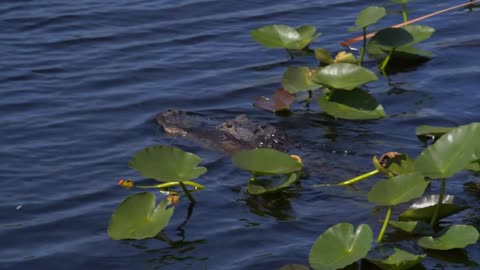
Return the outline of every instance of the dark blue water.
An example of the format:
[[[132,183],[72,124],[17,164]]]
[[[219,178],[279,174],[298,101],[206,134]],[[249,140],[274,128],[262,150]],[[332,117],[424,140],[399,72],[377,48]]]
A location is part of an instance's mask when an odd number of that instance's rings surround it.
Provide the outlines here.
[[[379,231],[377,220],[382,218],[365,199],[374,179],[350,188],[313,188],[314,184],[340,181],[372,169],[370,157],[392,150],[405,152],[414,157],[425,147],[414,136],[415,127],[421,124],[458,125],[480,120],[480,64],[478,56],[480,52],[479,11],[458,10],[426,21],[438,31],[420,47],[437,55],[425,64],[371,84],[368,88],[384,106],[390,117],[378,121],[356,122],[332,119],[320,113],[307,113],[301,109],[293,117],[282,118],[254,108],[251,104],[257,95],[269,95],[278,87],[281,75],[288,64],[315,64],[306,58],[287,63],[288,57],[283,51],[265,49],[253,42],[249,35],[250,30],[267,24],[316,25],[323,34],[313,45],[335,51],[342,50],[337,43],[356,35],[345,31],[354,23],[357,12],[369,4],[386,4],[382,1],[195,1],[58,1],[24,1],[2,0],[0,4],[0,133],[1,139],[0,188],[0,269],[276,269],[287,263],[307,263],[308,253],[313,242],[325,229],[339,222],[368,223]],[[246,195],[245,188],[249,176],[233,167],[228,157],[204,149],[186,140],[165,137],[153,120],[155,114],[172,107],[199,113],[221,120],[245,113],[255,120],[266,121],[281,127],[304,146],[298,151],[311,165],[312,175],[298,186],[283,193],[265,198]],[[164,234],[171,240],[113,241],[108,238],[106,230],[111,213],[124,198],[135,191],[126,191],[116,186],[117,179],[124,178],[142,179],[128,167],[128,159],[140,149],[157,144],[174,145],[201,155],[209,172],[197,180],[208,188],[196,194],[198,202],[188,223],[179,228],[187,214],[188,202],[181,202]],[[454,217],[451,222],[480,225],[478,194],[463,192],[464,181],[478,181],[478,175],[464,173],[449,182],[448,193],[462,197],[475,207]],[[427,0],[409,4],[411,18],[462,2]],[[469,269],[466,265],[429,259],[424,262],[428,269]],[[472,260],[480,261],[478,245],[466,249]],[[385,26],[401,21],[401,15],[393,14],[381,23]]]

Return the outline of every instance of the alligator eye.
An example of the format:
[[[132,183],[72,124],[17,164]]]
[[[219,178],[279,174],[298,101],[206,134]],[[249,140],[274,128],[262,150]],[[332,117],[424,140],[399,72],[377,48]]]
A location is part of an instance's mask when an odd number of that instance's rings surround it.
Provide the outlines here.
[[[227,122],[226,127],[230,129],[231,127],[232,129],[233,125],[232,123],[228,123]]]

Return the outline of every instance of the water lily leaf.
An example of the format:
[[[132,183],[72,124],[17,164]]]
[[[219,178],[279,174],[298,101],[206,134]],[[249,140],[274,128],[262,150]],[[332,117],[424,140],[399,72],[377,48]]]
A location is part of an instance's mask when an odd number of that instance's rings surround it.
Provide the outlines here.
[[[458,248],[463,248],[469,245],[476,243],[479,237],[479,232],[473,226],[469,225],[452,225],[440,236],[436,238],[430,237],[423,237],[418,240],[417,244],[422,247],[428,249],[442,250],[446,250]]]
[[[404,270],[409,269],[418,264],[427,256],[425,255],[415,255],[400,249],[394,247],[394,253],[384,260],[380,260],[367,258],[368,261],[374,264],[383,269],[388,270]]]
[[[382,105],[378,104],[375,98],[365,91],[359,88],[350,91],[346,90],[336,90],[329,96],[320,95],[317,97],[317,101],[322,110],[332,116],[343,119],[359,120],[360,119],[377,119],[386,117],[386,115]]]
[[[436,205],[438,201],[438,195],[431,195],[423,197],[410,206],[407,210],[400,214],[398,218],[400,220],[415,220],[430,221],[433,215]],[[462,201],[459,206],[453,203],[459,200],[451,195],[445,195],[438,215],[438,219],[441,219],[457,213],[467,208]]]
[[[370,6],[362,10],[357,17],[355,24],[356,26],[349,29],[349,31],[355,31],[357,30],[371,25],[374,24],[381,19],[386,16],[386,12],[385,8],[381,7],[374,6]]]
[[[108,227],[108,234],[113,240],[130,239],[141,239],[150,238],[156,236],[169,222],[174,210],[173,206],[169,207],[170,203],[167,199],[163,200],[159,205],[155,207],[155,203],[156,199],[154,194],[147,192],[142,192],[128,197],[121,203],[112,215]]]
[[[412,200],[421,196],[430,182],[425,180],[423,175],[417,172],[403,174],[395,177],[380,181],[374,185],[368,194],[368,200],[379,205],[383,205],[392,206]]]
[[[312,41],[320,35],[320,34],[313,35],[317,29],[313,26],[302,26],[297,29],[286,25],[268,25],[251,31],[251,35],[254,40],[264,46],[268,48],[279,48],[296,50],[300,50],[304,48]]]
[[[257,177],[254,181],[250,181],[247,185],[247,190],[249,194],[256,195],[272,192],[275,192],[282,189],[286,188],[292,184],[298,181],[299,176],[295,173],[291,173],[290,175],[285,175],[271,176],[267,178],[259,178]],[[281,178],[279,179],[273,179],[275,178]]]
[[[390,221],[389,220],[388,225],[396,230],[402,231],[409,234],[422,235],[430,235],[434,233],[433,229],[428,223],[421,221]]]
[[[406,30],[402,28],[387,28],[379,31],[372,37],[368,43],[367,48],[368,53],[373,57],[382,57],[385,55],[385,51],[390,51],[399,47],[409,44],[414,41],[413,36]]]
[[[187,152],[175,147],[167,146],[153,146],[144,149],[136,153],[129,163],[130,167],[140,172],[144,177],[153,179],[164,182],[181,181],[185,181],[194,179],[205,173],[208,170],[204,167],[197,167],[201,160],[201,158],[191,153]]]
[[[480,157],[475,154],[475,152],[472,156],[472,159],[473,161],[466,165],[464,169],[477,172],[480,172]]]
[[[324,85],[331,88],[340,89],[351,90],[370,81],[374,81],[378,79],[376,75],[371,71],[363,67],[354,64],[348,63],[336,63],[327,66],[321,69],[317,69],[312,77],[312,81],[315,83]]]
[[[303,92],[320,88],[320,85],[312,82],[311,77],[312,72],[309,67],[303,67],[289,66],[285,72],[282,78],[282,85],[284,89],[293,94],[299,92]]]
[[[351,264],[365,256],[372,247],[373,233],[369,225],[363,224],[360,225],[355,232],[352,224],[346,223],[340,223],[331,227],[325,232],[317,238],[312,247],[309,256],[309,260],[310,264],[313,269],[339,269]]]
[[[317,60],[325,64],[330,64],[334,63],[334,60],[331,55],[330,52],[322,48],[317,48],[315,49],[314,50],[314,54]]]
[[[416,135],[420,140],[424,141],[431,140],[435,140],[439,138],[446,133],[455,128],[453,127],[445,127],[435,126],[423,125],[416,128]]]
[[[408,31],[413,38],[413,41],[408,44],[409,46],[413,45],[430,38],[431,36],[435,31],[435,29],[429,26],[421,25],[415,25],[411,24],[413,25],[408,25],[401,28],[407,31]]]
[[[277,150],[265,148],[261,148],[257,149],[240,151],[233,156],[232,161],[237,167],[255,174],[287,174],[301,170],[303,165],[289,155],[283,152]]]
[[[336,56],[334,62],[337,63],[345,63],[356,64],[357,62],[356,58],[355,57],[352,53],[348,53],[344,51],[340,51]]]
[[[254,106],[263,109],[273,112],[289,111],[290,107],[295,100],[295,95],[288,92],[280,88],[275,91],[272,99],[263,96],[257,97],[254,103]]]
[[[433,144],[426,148],[417,158],[415,162],[415,166],[416,170],[431,178],[446,178],[455,174],[466,167],[470,163],[472,162],[472,157],[475,152],[475,150],[480,148],[480,123],[472,123],[472,124],[461,126],[454,129],[444,135]]]

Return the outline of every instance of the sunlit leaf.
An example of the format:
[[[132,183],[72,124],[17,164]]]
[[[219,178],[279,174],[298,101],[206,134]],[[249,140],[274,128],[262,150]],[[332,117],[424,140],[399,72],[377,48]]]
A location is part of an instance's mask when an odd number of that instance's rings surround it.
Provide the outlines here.
[[[329,51],[326,50],[322,48],[316,48],[314,51],[315,56],[317,60],[318,60],[322,63],[326,64],[330,64],[334,63],[334,61]]]
[[[415,162],[415,166],[416,170],[431,178],[447,178],[457,173],[461,170],[465,168],[468,164],[472,162],[472,156],[475,152],[475,150],[480,148],[480,123],[473,123],[468,125],[458,127],[445,134],[432,145],[426,148],[417,158]]]
[[[357,62],[356,58],[355,57],[352,53],[348,53],[344,51],[340,51],[336,56],[334,60],[335,63],[345,63],[356,64]]]
[[[365,224],[359,225],[355,232],[353,225],[348,223],[340,223],[331,227],[325,232],[317,238],[311,249],[309,256],[309,261],[312,268],[316,270],[329,269],[339,269],[351,264],[365,256],[372,247],[373,233],[370,227]]]
[[[444,231],[442,235],[436,238],[430,237],[423,237],[418,240],[418,245],[424,248],[430,249],[441,250],[446,250],[458,248],[463,248],[469,245],[475,244],[478,240],[479,236],[479,232],[473,226],[469,225],[453,225]]]
[[[232,161],[238,167],[249,172],[263,174],[287,174],[302,170],[302,164],[287,154],[274,149],[262,148],[257,149],[240,151],[233,156]]]
[[[405,211],[399,215],[398,220],[417,220],[430,221],[432,217],[435,210],[436,205],[438,201],[438,195],[431,195],[422,197],[413,204]],[[467,208],[462,201],[454,205],[454,202],[460,201],[451,195],[445,195],[438,215],[438,219],[441,219],[457,213]]]
[[[169,222],[174,210],[174,206],[168,207],[170,203],[167,199],[163,200],[158,206],[155,206],[156,201],[155,194],[144,192],[129,196],[121,203],[112,215],[108,227],[108,234],[113,240],[128,239],[143,239],[153,237],[159,233]]]
[[[355,120],[376,119],[386,117],[386,115],[382,105],[378,104],[375,98],[365,91],[359,88],[350,91],[346,90],[335,90],[330,96],[318,95],[317,101],[322,110],[328,114],[338,118]]]
[[[387,258],[383,260],[373,259],[367,258],[368,261],[374,264],[383,269],[388,270],[404,270],[409,269],[416,265],[420,263],[426,255],[415,255],[400,249],[394,248],[394,253]]]
[[[313,35],[317,29],[313,26],[302,26],[297,29],[286,25],[268,25],[251,31],[251,35],[253,39],[262,45],[268,48],[280,48],[287,49],[300,50],[306,47],[309,43],[320,35],[320,34]]]
[[[348,63],[336,63],[327,66],[321,69],[315,71],[315,73],[312,78],[312,81],[315,83],[324,85],[328,87],[339,89],[351,90],[359,86],[369,82],[374,81],[378,79],[376,75],[371,71],[363,67],[354,64]]]
[[[423,140],[433,139],[434,140],[438,139],[446,133],[450,131],[456,127],[445,127],[435,126],[423,125],[416,128],[416,136]]]
[[[178,181],[185,181],[194,179],[205,173],[208,170],[204,167],[197,167],[201,160],[198,156],[175,147],[167,146],[153,146],[144,149],[136,153],[136,155],[130,160],[129,165],[132,168],[140,172],[145,177],[165,182]]]
[[[379,205],[385,205],[392,206],[412,200],[421,196],[430,182],[425,180],[423,175],[419,173],[414,172],[410,173],[404,174],[378,182],[374,185],[368,194],[368,200]]]

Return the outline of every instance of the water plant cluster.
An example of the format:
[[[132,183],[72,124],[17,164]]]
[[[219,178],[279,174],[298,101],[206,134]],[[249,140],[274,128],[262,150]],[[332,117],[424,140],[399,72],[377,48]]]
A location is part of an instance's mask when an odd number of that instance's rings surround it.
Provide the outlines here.
[[[391,152],[371,159],[375,170],[334,185],[350,185],[374,175],[383,175],[384,179],[376,183],[368,193],[368,201],[385,211],[381,229],[374,239],[374,233],[369,224],[354,225],[344,222],[331,226],[314,241],[309,254],[309,266],[294,264],[286,265],[281,269],[339,269],[352,265],[372,264],[381,269],[409,269],[418,266],[427,255],[441,258],[443,251],[457,251],[478,242],[479,232],[475,227],[467,224],[444,225],[438,221],[467,209],[467,205],[445,192],[448,179],[463,170],[480,172],[480,123],[472,123],[467,125],[452,127],[419,126],[415,135],[431,143],[414,159],[403,153]],[[383,107],[363,85],[378,79],[376,74],[365,66],[366,55],[378,63],[378,69],[384,76],[388,76],[389,68],[398,62],[413,64],[428,60],[433,55],[414,46],[429,38],[435,30],[431,26],[407,25],[402,27],[381,29],[367,41],[367,29],[387,15],[385,8],[371,6],[361,11],[350,31],[362,31],[363,44],[358,57],[350,52],[341,52],[334,56],[323,48],[309,48],[310,43],[320,36],[315,27],[307,25],[296,28],[285,25],[269,25],[253,30],[251,34],[254,40],[268,48],[286,49],[291,58],[314,56],[318,61],[318,67],[291,66],[287,68],[281,79],[282,89],[276,91],[272,101],[262,96],[256,100],[255,106],[275,112],[288,111],[299,95],[304,95],[307,106],[314,97],[323,112],[337,118],[348,119],[377,119],[387,117]],[[196,182],[197,178],[207,172],[207,168],[199,166],[201,158],[196,155],[168,145],[149,147],[140,151],[130,160],[129,165],[147,179],[157,180],[154,185],[140,185],[131,180],[120,180],[119,184],[125,188],[154,189],[163,193],[165,198],[157,205],[154,193],[144,192],[131,195],[124,200],[113,213],[108,228],[108,234],[113,240],[155,238],[168,224],[181,197],[186,196],[193,206],[196,202],[193,194],[204,189],[203,185]],[[277,192],[299,181],[303,170],[303,164],[300,157],[270,149],[242,150],[233,155],[232,161],[235,166],[252,174],[245,191],[252,195]],[[424,249],[425,254],[414,254],[394,244],[382,245],[388,229],[403,235],[403,239],[415,239],[410,242]],[[408,23],[407,0],[394,0],[401,5],[404,20]],[[424,195],[431,185],[440,185],[439,194]],[[410,204],[408,209],[393,217],[395,206]],[[325,184],[317,188],[327,188]]]

